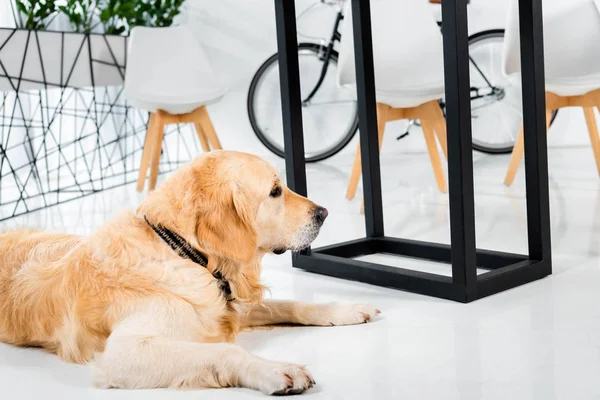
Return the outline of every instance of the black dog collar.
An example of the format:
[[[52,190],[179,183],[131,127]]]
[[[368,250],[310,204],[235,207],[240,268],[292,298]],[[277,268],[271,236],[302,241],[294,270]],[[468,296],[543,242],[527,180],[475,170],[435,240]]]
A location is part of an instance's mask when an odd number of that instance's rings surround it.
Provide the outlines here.
[[[159,225],[154,225],[150,223],[146,217],[144,218],[147,223],[160,238],[166,243],[182,258],[187,259],[208,269],[208,260],[206,256],[193,247],[182,237],[174,232]],[[233,301],[231,289],[229,283],[222,275],[220,271],[215,270],[212,274],[220,283],[224,295],[227,301]]]

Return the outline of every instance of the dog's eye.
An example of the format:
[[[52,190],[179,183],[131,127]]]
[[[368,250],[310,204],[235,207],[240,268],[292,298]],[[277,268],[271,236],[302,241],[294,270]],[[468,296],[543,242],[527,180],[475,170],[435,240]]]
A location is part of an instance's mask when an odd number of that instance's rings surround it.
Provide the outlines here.
[[[269,195],[271,197],[275,197],[273,198],[279,197],[282,193],[281,187],[277,186],[273,188]]]

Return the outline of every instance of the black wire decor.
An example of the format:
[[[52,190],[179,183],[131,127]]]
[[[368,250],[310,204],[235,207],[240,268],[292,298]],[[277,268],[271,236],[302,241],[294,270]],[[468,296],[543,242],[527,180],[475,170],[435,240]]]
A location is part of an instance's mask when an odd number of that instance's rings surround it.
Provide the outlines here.
[[[106,35],[0,28],[0,221],[135,181],[137,177],[149,114],[129,106],[124,97],[123,85],[127,56],[127,37]],[[165,132],[160,168],[161,173],[170,172],[200,152],[193,130],[174,125]]]

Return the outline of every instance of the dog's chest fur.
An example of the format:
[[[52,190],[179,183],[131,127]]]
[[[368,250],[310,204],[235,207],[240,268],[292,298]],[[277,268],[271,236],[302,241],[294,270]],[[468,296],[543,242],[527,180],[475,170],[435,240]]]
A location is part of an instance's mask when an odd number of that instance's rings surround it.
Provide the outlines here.
[[[221,287],[221,282],[214,277],[208,269],[189,260],[181,258],[169,249],[161,248],[160,250],[141,252],[139,260],[131,260],[135,268],[127,268],[127,262],[121,259],[114,261],[122,263],[113,270],[116,289],[115,296],[111,302],[116,310],[126,306],[125,313],[136,313],[137,304],[143,305],[151,302],[168,303],[174,315],[165,317],[171,320],[180,319],[187,321],[186,326],[178,328],[186,341],[213,342],[232,341],[239,332],[237,310],[234,304],[227,302]],[[128,291],[131,287],[139,299],[132,306]],[[106,266],[106,270],[111,270],[112,266]],[[169,322],[155,321],[159,324]]]
[[[163,272],[158,271],[156,284],[158,288],[167,290],[179,301],[192,307],[202,328],[198,329],[198,341],[232,341],[239,330],[237,326],[237,309],[234,303],[228,303],[221,287],[221,282],[214,277],[207,269],[191,261],[182,259],[173,259],[162,262]]]

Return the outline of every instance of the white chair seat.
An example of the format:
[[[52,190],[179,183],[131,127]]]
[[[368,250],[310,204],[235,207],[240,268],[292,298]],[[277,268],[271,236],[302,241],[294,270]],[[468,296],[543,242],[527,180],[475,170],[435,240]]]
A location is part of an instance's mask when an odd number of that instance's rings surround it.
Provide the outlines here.
[[[157,28],[136,27],[132,30],[125,84],[125,94],[129,102],[136,107],[151,112],[162,110],[170,114],[183,114],[217,101],[226,93],[226,89],[218,82],[203,50],[187,26]]]
[[[584,94],[597,89],[600,87],[600,73],[584,76],[559,78],[551,78],[546,81],[546,90],[561,96],[575,96]]]
[[[379,103],[383,103],[395,108],[408,108],[420,105],[432,100],[436,100],[444,97],[445,94],[443,85],[438,85],[430,88],[407,89],[401,90],[376,90],[376,101]],[[344,85],[349,91],[356,92],[356,85]]]
[[[394,108],[405,108],[414,107],[430,101],[439,99],[444,96],[444,87],[438,87],[427,89],[423,88],[418,90],[392,91],[387,91],[377,90],[376,94],[377,102],[386,104]]]
[[[199,107],[217,102],[226,94],[226,90],[222,89],[217,89],[210,93],[205,91],[194,89],[187,92],[183,92],[173,95],[161,95],[159,96],[155,93],[141,93],[136,97],[128,96],[128,100],[134,107],[152,112],[158,110],[162,110],[172,114],[182,114],[190,112]]]
[[[600,88],[600,73],[597,73],[583,76],[554,78],[546,78],[545,87],[547,92],[551,92],[560,96],[577,96],[585,94]],[[519,73],[509,75],[508,79],[511,85],[517,87],[521,87],[521,75]]]

